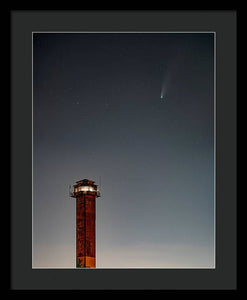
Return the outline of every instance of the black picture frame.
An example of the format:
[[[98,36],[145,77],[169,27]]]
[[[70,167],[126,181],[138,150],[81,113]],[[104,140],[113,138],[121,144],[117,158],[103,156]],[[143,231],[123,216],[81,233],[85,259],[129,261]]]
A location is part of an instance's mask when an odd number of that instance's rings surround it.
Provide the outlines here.
[[[38,11],[13,10],[10,13],[11,25],[11,163],[11,267],[10,286],[12,290],[223,290],[233,290],[237,288],[236,274],[237,270],[236,265],[237,220],[236,209],[236,123],[237,84],[236,79],[237,14],[235,10],[222,11],[125,11]],[[98,269],[90,270],[56,269],[32,269],[32,35],[34,31],[144,31],[156,31],[208,31],[216,33],[216,180],[216,269]]]

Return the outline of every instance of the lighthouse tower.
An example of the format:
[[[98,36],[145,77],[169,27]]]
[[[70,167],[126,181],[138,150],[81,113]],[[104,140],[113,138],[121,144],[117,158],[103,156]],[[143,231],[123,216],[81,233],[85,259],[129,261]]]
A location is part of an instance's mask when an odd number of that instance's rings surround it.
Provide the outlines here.
[[[96,268],[96,254],[95,239],[96,235],[95,230],[95,207],[96,197],[100,197],[98,186],[94,184],[94,181],[86,179],[77,181],[75,185],[73,186],[73,190],[70,194],[70,196],[76,198],[76,268]]]

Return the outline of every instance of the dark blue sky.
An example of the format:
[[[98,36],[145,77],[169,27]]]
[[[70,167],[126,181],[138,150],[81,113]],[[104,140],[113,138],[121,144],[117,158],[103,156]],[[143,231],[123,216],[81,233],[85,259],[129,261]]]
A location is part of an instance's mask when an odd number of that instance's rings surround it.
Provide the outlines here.
[[[33,38],[33,235],[33,267],[75,267],[75,199],[68,197],[68,186],[83,178],[94,179],[98,185],[101,176],[101,198],[97,198],[97,254],[97,267],[214,267],[214,33],[131,33],[80,33],[74,34],[34,33]],[[165,98],[160,97],[163,89]]]

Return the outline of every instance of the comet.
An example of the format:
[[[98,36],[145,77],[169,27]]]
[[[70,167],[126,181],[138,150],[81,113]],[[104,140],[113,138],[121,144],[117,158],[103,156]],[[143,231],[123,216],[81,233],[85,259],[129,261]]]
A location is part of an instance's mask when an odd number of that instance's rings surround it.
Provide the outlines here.
[[[163,82],[161,88],[161,93],[160,98],[161,100],[164,99],[165,92],[166,90],[165,85],[166,87],[166,81],[168,80],[163,80]]]
[[[170,75],[167,71],[166,69],[166,73],[163,76],[161,84],[161,90],[160,99],[163,100],[165,95],[167,91],[167,88],[169,84],[170,79]]]
[[[161,100],[165,100],[167,95],[171,88],[171,83],[173,82],[174,78],[176,75],[179,65],[179,58],[178,53],[173,53],[171,57],[166,60],[170,62],[162,66],[163,72],[162,70],[161,87],[160,98]]]

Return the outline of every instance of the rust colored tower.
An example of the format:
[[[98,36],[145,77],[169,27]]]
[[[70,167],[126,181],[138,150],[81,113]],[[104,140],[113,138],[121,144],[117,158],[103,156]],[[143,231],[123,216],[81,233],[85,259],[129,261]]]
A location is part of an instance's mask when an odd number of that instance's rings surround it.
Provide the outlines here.
[[[86,179],[77,181],[73,188],[73,192],[69,194],[76,199],[76,268],[96,268],[96,263],[95,230],[95,207],[96,197],[100,197],[100,194],[98,190],[98,186],[94,184],[94,181]]]

